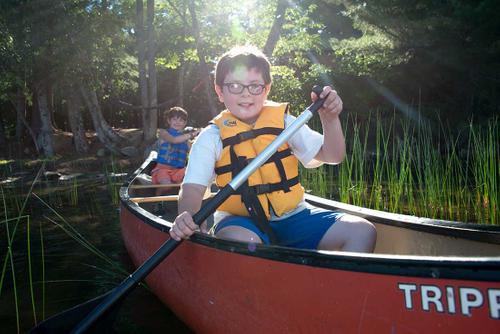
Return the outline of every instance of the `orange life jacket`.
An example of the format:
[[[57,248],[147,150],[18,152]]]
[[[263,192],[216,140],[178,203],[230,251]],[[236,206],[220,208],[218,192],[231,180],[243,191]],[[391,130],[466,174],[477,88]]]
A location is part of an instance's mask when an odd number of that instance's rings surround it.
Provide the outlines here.
[[[267,101],[262,110],[254,126],[244,123],[225,110],[212,120],[218,126],[223,147],[220,159],[216,163],[216,184],[221,188],[231,181],[233,175],[235,175],[270,144],[283,130],[285,126],[284,116],[288,109],[288,105]],[[241,186],[236,195],[232,195],[220,206],[219,210],[242,216],[249,216],[249,209],[244,197],[249,194],[258,200],[268,220],[271,206],[276,216],[280,216],[296,208],[304,196],[304,190],[299,181],[298,168],[298,160],[292,153],[286,142],[278,150],[269,160],[250,176],[247,182]]]

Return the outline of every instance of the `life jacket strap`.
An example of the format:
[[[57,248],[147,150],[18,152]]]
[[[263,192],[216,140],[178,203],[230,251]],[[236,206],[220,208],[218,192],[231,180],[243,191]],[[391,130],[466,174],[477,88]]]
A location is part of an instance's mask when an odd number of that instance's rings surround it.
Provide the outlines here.
[[[280,161],[285,158],[293,154],[290,148],[274,153],[265,163],[265,164],[272,163],[276,163],[276,161]],[[235,167],[234,165],[230,164],[228,165],[221,166],[215,168],[215,172],[217,175],[221,175],[232,171]],[[249,164],[253,159],[249,158],[251,159],[246,159],[246,164]],[[281,176],[281,171],[280,174]]]
[[[248,179],[238,188],[237,192],[241,197],[242,201],[250,215],[253,221],[259,229],[269,237],[271,244],[276,244],[277,240],[275,235],[270,226],[263,208],[254,190],[249,186]],[[232,175],[233,179],[242,169],[246,167],[247,161],[246,157],[238,157],[235,152],[233,145],[230,148],[230,155],[231,163],[236,166],[236,171],[233,170]]]
[[[235,145],[248,140],[253,139],[261,135],[269,134],[278,136],[284,129],[272,127],[262,127],[264,128],[254,129],[250,130],[239,133],[231,137],[226,138],[222,140],[223,147]]]
[[[250,188],[252,188],[256,195],[270,193],[281,190],[287,191],[284,189],[289,188],[299,183],[299,176],[297,176],[291,179],[285,180],[285,182],[282,181],[275,183],[266,184],[250,186]],[[283,183],[287,183],[285,187],[283,187]]]

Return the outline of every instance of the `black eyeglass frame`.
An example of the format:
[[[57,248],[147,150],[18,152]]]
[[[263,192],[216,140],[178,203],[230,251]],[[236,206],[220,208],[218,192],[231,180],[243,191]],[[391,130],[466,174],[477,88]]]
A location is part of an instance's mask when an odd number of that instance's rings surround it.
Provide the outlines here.
[[[236,95],[243,93],[244,89],[246,88],[251,95],[256,95],[254,96],[260,95],[265,91],[266,85],[264,84],[258,84],[254,83],[247,85],[235,82],[229,82],[227,83],[223,83],[222,87],[226,86],[228,89],[229,93]],[[237,85],[241,87],[241,88],[242,89],[237,92],[233,90],[233,92],[230,87],[233,85]],[[251,87],[260,88],[260,90],[257,94],[254,90],[254,92],[252,92]]]

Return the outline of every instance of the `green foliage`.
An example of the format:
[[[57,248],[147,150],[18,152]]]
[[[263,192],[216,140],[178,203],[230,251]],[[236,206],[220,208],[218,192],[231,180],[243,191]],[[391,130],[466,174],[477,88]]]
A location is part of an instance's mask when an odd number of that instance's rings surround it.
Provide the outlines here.
[[[414,1],[388,0],[366,2],[331,0],[318,1],[302,0],[289,3],[279,39],[272,56],[274,80],[271,99],[290,102],[298,111],[310,102],[309,93],[314,83],[334,84],[343,97],[344,103],[351,113],[363,114],[366,109],[391,107],[396,103],[380,96],[380,92],[366,83],[368,78],[410,105],[417,99],[423,115],[430,117],[438,110],[442,117],[453,121],[468,120],[471,113],[482,119],[498,112],[500,85],[496,73],[500,73],[500,41],[496,33],[500,28],[496,15],[500,9],[499,1],[487,0],[473,2],[460,0],[438,2],[427,0]],[[43,0],[39,1],[0,1],[0,102],[9,101],[20,89],[29,100],[39,79],[49,81],[60,109],[68,89],[83,82],[97,90],[103,104],[106,118],[110,116],[122,126],[138,127],[135,113],[119,112],[109,101],[116,98],[135,104],[138,94],[137,46],[135,36],[136,13],[135,0],[110,1],[76,0],[61,1]],[[182,70],[185,107],[192,112],[194,122],[206,119],[206,97],[201,88],[206,79],[200,77],[198,47],[204,51],[205,61],[212,71],[218,57],[234,45],[250,43],[263,48],[273,24],[277,1],[252,0],[235,2],[221,1],[195,1],[195,8],[199,23],[200,45],[196,44],[187,0],[157,1],[155,3],[156,61],[159,85],[159,102],[174,99],[178,94],[179,76]],[[14,129],[15,116],[4,117],[8,129]]]
[[[341,40],[335,39],[331,39],[331,47],[337,60],[336,72],[357,76],[374,76],[383,77],[385,72],[392,67],[409,62],[409,54],[400,54],[396,48],[394,41],[387,35],[375,28],[364,24],[362,28],[363,34],[360,38],[353,38]]]

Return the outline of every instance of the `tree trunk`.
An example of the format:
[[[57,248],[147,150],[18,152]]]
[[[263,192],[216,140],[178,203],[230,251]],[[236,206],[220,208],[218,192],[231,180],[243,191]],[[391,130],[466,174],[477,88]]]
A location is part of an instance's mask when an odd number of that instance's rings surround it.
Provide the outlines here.
[[[14,104],[16,111],[16,126],[15,137],[17,142],[20,142],[21,140],[22,135],[23,131],[23,119],[25,123],[26,104],[26,100],[23,93],[21,88],[18,88],[15,98]]]
[[[193,35],[195,40],[196,47],[200,62],[200,71],[201,79],[204,84],[204,88],[210,114],[214,117],[218,114],[212,95],[213,90],[211,77],[210,76],[210,72],[205,60],[205,52],[203,51],[200,34],[199,26],[196,14],[194,0],[189,0],[189,10],[191,15]]]
[[[263,51],[268,57],[272,56],[274,49],[279,39],[281,34],[281,30],[284,22],[285,17],[285,13],[289,5],[288,0],[279,0],[277,6],[274,17],[274,20],[265,45]]]
[[[46,87],[47,105],[49,113],[51,127],[55,132],[58,128],[56,122],[55,124],[54,109],[55,111],[54,104],[54,96],[53,85],[48,83],[47,82]]]
[[[100,108],[95,91],[90,90],[82,85],[80,85],[80,92],[83,98],[85,104],[91,115],[92,120],[97,136],[99,140],[106,148],[112,152],[118,154],[122,154],[117,146],[120,141],[120,138],[107,123],[103,117]]]
[[[178,83],[178,100],[177,105],[181,107],[184,107],[184,83],[185,69],[186,65],[184,63],[182,58],[181,61],[181,65],[179,70]]]
[[[137,43],[138,61],[139,81],[139,85],[141,105],[143,108],[141,113],[142,117],[143,136],[145,140],[145,136],[146,130],[150,123],[149,118],[150,114],[147,108],[149,104],[148,99],[148,84],[146,68],[146,45],[144,35],[144,13],[143,0],[136,0],[136,33]]]
[[[38,105],[38,109],[40,117],[41,125],[40,132],[38,135],[37,141],[44,154],[48,157],[53,157],[55,152],[54,153],[53,138],[53,131],[46,93],[47,91],[44,83],[42,82],[36,86],[36,90]]]
[[[30,127],[34,133],[35,137],[37,137],[41,130],[41,126],[40,113],[37,111],[39,110],[38,103],[39,105],[38,98],[36,90],[36,87],[32,86],[32,98],[33,104],[31,110]]]
[[[0,147],[5,147],[7,142],[5,130],[3,119],[0,113]]]
[[[32,139],[37,153],[40,153],[40,150],[37,141],[36,135],[28,123],[25,117],[26,109],[26,100],[24,95],[21,90],[19,90],[15,97],[15,101],[11,101],[15,107],[16,111],[16,142],[21,142],[22,132],[24,126]],[[38,106],[38,104],[35,105]],[[38,108],[35,109],[38,110]]]
[[[68,119],[71,131],[73,135],[73,140],[75,148],[78,153],[86,153],[90,150],[86,139],[84,126],[83,125],[83,118],[81,112],[81,102],[77,94],[71,89],[68,94],[67,107],[68,105]]]
[[[184,80],[186,69],[186,65],[184,59],[183,53],[185,49],[185,43],[184,43],[186,32],[185,25],[182,25],[182,32],[180,38],[180,63],[181,65],[179,69],[178,84],[178,100],[177,105],[184,108]],[[182,10],[182,15],[183,21],[186,21],[185,15],[186,13],[185,2],[182,2],[183,7]]]
[[[157,106],[157,76],[155,63],[156,53],[156,41],[154,27],[154,0],[147,0],[147,31],[148,35],[147,40],[148,78],[148,87],[149,99],[148,107]],[[149,123],[147,128],[144,128],[144,140],[147,142],[155,141],[158,124],[158,108],[153,108],[146,111],[150,113],[149,118]]]

